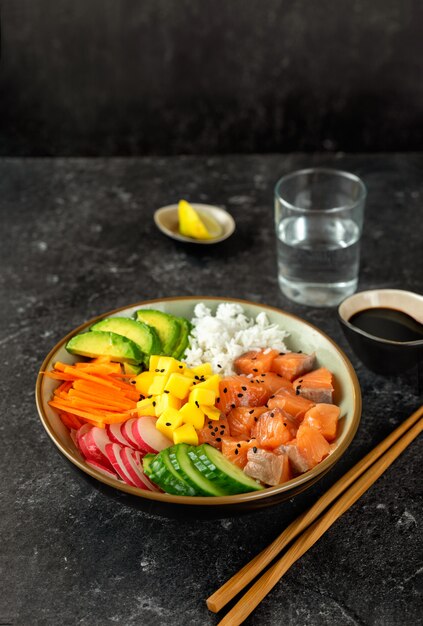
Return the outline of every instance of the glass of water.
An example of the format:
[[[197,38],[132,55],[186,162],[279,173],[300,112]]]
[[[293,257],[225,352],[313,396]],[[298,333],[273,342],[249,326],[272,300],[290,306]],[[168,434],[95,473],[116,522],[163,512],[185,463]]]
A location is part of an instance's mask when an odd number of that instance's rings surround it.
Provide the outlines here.
[[[279,285],[285,295],[296,302],[312,306],[334,306],[357,289],[359,265],[359,250],[366,194],[366,188],[361,179],[351,173],[323,168],[310,168],[290,173],[279,180],[275,188],[275,224],[277,240],[278,274]]]

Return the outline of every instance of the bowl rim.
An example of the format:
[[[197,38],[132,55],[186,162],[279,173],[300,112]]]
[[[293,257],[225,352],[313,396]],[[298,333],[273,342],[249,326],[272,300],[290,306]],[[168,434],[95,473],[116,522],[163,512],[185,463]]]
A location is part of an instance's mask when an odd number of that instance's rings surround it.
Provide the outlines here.
[[[159,207],[154,213],[154,221],[157,227],[162,233],[176,241],[201,245],[211,245],[219,243],[227,239],[233,234],[236,229],[236,224],[232,215],[225,209],[216,205],[205,204],[203,203],[192,202],[190,204],[196,209],[197,207],[205,212],[215,213],[219,213],[223,215],[228,224],[226,227],[222,226],[222,233],[220,236],[210,239],[196,239],[184,236],[172,231],[163,224],[160,218],[163,214],[177,212],[178,208],[178,204],[176,203]]]
[[[71,331],[55,344],[44,359],[38,373],[35,392],[37,409],[42,425],[56,446],[64,456],[82,471],[110,487],[138,497],[172,504],[202,506],[225,506],[253,502],[281,494],[293,490],[316,477],[327,472],[345,452],[354,438],[360,422],[362,407],[362,400],[360,386],[354,368],[346,355],[332,339],[317,327],[295,315],[273,306],[236,298],[213,296],[174,296],[141,301],[117,308],[92,318]],[[45,379],[43,373],[56,352],[73,336],[83,331],[97,321],[106,317],[134,307],[175,301],[219,301],[258,306],[287,316],[306,325],[329,341],[338,353],[350,376],[353,386],[353,413],[351,425],[341,445],[336,448],[329,456],[311,470],[280,485],[263,489],[263,490],[225,496],[181,496],[158,492],[148,491],[122,483],[103,475],[72,454],[61,442],[55,432],[44,409],[43,402],[43,383]]]
[[[400,347],[418,347],[423,345],[423,339],[411,341],[398,341],[382,338],[367,332],[350,323],[341,313],[341,309],[345,303],[356,298],[374,293],[379,294],[391,294],[396,295],[405,294],[414,298],[423,300],[423,296],[417,293],[406,290],[394,289],[385,288],[387,289],[373,289],[356,292],[343,300],[338,306],[337,313],[339,321],[353,332],[377,343]],[[373,305],[366,306],[366,309],[377,308],[393,308],[379,303],[377,306]],[[411,315],[402,309],[397,309],[409,315]]]

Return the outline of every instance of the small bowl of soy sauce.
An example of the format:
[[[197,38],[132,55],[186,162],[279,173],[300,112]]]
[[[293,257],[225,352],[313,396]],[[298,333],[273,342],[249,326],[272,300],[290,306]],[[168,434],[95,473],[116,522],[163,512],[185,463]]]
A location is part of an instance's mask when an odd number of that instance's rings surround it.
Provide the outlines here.
[[[342,329],[354,352],[365,365],[374,372],[386,375],[398,374],[412,368],[423,360],[423,296],[409,291],[390,289],[382,289],[359,292],[347,298],[339,305],[338,314]]]

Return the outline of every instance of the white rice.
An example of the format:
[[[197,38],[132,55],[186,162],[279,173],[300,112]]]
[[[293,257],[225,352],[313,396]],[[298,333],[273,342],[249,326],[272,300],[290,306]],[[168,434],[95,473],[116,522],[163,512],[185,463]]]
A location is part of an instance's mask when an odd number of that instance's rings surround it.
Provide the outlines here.
[[[257,350],[265,348],[272,348],[282,352],[288,351],[283,339],[289,334],[277,325],[270,323],[265,312],[261,312],[253,319],[246,317],[242,305],[231,303],[220,304],[217,308],[215,317],[204,303],[198,303],[194,310],[194,317],[191,321],[194,327],[190,335],[190,346],[187,350],[185,360],[190,368],[202,363],[211,362],[214,372],[224,375],[234,375],[233,361],[242,354],[250,350]]]

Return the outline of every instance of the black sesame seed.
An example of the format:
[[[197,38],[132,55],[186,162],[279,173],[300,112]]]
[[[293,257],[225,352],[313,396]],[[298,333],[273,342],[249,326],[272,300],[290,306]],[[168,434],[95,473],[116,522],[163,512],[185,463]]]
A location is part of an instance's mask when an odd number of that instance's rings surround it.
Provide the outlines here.
[[[149,399],[153,397],[152,395],[148,395],[147,398]]]
[[[297,351],[298,354],[302,354],[302,351],[300,350]]]
[[[236,404],[234,403],[232,403],[231,406],[232,408],[236,408]]]
[[[208,426],[209,429],[212,429],[213,427],[212,423],[209,423]]]
[[[160,370],[161,373],[164,373],[165,371],[164,367],[163,369]]]
[[[154,400],[152,403],[153,408],[154,407],[156,406],[156,402]]]
[[[257,453],[257,447],[255,446],[252,448],[254,453]]]
[[[223,431],[222,429],[220,432],[220,435],[224,435],[225,433],[224,429]]]
[[[266,373],[261,373],[262,378],[263,377],[266,376]],[[264,382],[263,380],[262,382]]]
[[[257,368],[253,368],[253,369],[254,372],[258,372],[258,369]]]
[[[235,449],[235,455],[238,455],[238,449]]]
[[[181,365],[177,366],[181,369],[183,369],[183,366]]]
[[[237,443],[237,447],[240,448],[241,446],[241,444],[239,443]]]
[[[130,384],[135,385],[136,383],[136,381],[134,380],[132,380],[131,379]]]
[[[196,404],[197,408],[199,408],[199,404],[198,401],[195,401],[195,406]]]
[[[217,365],[218,368],[222,368],[222,365],[221,364],[217,364]]]
[[[155,371],[156,372],[160,372],[160,370],[156,368]]]
[[[254,409],[253,409],[249,411],[249,413],[251,416],[254,412]]]
[[[254,421],[257,422],[258,420],[258,418],[256,417],[254,417]]]
[[[275,395],[273,395],[269,397],[271,398],[269,399],[273,399],[275,396]]]
[[[216,441],[219,442],[221,442],[221,438],[220,437],[216,437]]]
[[[227,391],[228,391],[226,387],[223,389],[224,394],[225,393],[227,393]]]
[[[200,380],[199,376],[195,375],[197,376],[194,376],[195,381],[196,380]]]
[[[218,432],[219,428],[217,427],[215,427],[214,430],[214,432]]]
[[[216,400],[217,403],[221,402],[220,401],[220,397],[217,397]]]
[[[301,379],[297,382],[302,383],[303,381],[303,379]]]
[[[170,393],[169,390],[164,390],[164,393],[169,394]]]
[[[297,396],[300,395],[300,391],[298,386],[295,391],[295,393]]]
[[[287,424],[287,423],[283,423],[283,424],[286,428]]]
[[[281,356],[285,355],[285,353],[283,352],[279,352],[280,357]]]
[[[215,432],[214,433],[213,431],[209,434],[214,437],[216,436],[215,433]]]
[[[171,423],[170,422],[166,422],[165,425],[167,426],[171,426]]]
[[[273,419],[274,416],[274,412],[271,412],[270,415]]]
[[[244,391],[248,390],[247,389],[247,387],[243,386],[240,388]]]
[[[243,397],[243,393],[239,393],[238,392],[237,397],[242,398]]]

